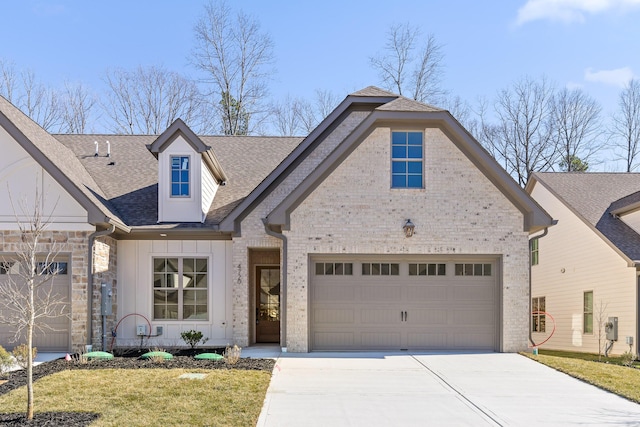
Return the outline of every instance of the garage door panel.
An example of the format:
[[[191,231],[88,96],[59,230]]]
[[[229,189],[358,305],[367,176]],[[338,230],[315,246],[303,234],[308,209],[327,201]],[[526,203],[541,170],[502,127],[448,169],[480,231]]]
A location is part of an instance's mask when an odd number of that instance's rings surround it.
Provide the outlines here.
[[[428,300],[442,300],[447,298],[447,293],[448,289],[446,285],[424,285],[422,286],[408,286],[405,288],[407,297],[410,300],[421,300],[419,301]]]
[[[334,349],[338,350],[343,349],[350,349],[354,348],[354,333],[342,332],[316,332],[314,335],[314,342],[318,350],[319,349]]]
[[[493,286],[462,286],[458,285],[453,288],[453,298],[457,301],[494,301],[495,297],[494,296]]]
[[[370,308],[365,308],[360,310],[361,316],[361,320],[362,324],[367,325],[376,325],[385,326],[401,322],[401,311],[396,309]]]
[[[383,286],[377,285],[375,286],[367,285],[360,286],[361,296],[360,302],[365,303],[373,303],[382,302],[386,303],[393,302],[398,302],[402,300],[402,290],[399,286],[387,285]]]
[[[440,349],[448,347],[447,334],[443,332],[409,332],[407,335],[407,343],[409,348],[434,349]]]
[[[322,285],[315,286],[312,296],[314,300],[320,303],[327,301],[329,302],[334,301],[356,301],[356,289],[352,287],[348,287],[324,284]]]
[[[353,324],[355,320],[355,312],[351,309],[347,308],[341,309],[334,308],[330,309],[315,309],[313,313],[314,321],[317,325],[328,324]]]
[[[495,316],[495,311],[490,309],[478,310],[467,309],[465,310],[454,310],[452,313],[453,320],[452,321],[454,325],[474,326],[478,324],[482,324],[483,325],[487,324],[492,323]]]
[[[422,325],[429,327],[432,325],[446,325],[448,322],[448,311],[444,309],[409,309],[407,312],[407,322],[409,326]]]
[[[397,332],[370,331],[361,333],[361,344],[364,349],[398,349],[401,345],[401,334]]]
[[[447,262],[446,276],[414,275],[410,276],[409,262],[399,263],[399,275],[373,276],[360,275],[360,265],[352,259],[354,275],[345,276],[311,276],[311,348],[315,350],[380,349],[467,349],[496,350],[499,318],[497,269],[493,263],[489,270],[494,276],[475,275],[475,264],[471,264],[472,268],[462,270],[463,274],[472,273],[468,276],[459,276],[453,265],[461,262],[453,258]],[[375,257],[374,263],[384,263],[384,257]],[[476,269],[482,274],[487,261],[482,260],[483,269]]]
[[[57,306],[57,312],[61,314],[55,317],[47,318],[41,318],[38,320],[39,324],[44,326],[42,330],[36,327],[34,331],[34,345],[40,351],[68,351],[70,348],[70,327],[71,323],[70,316],[71,308],[70,287],[71,274],[59,274],[51,278],[51,281],[44,284],[36,291],[37,298],[45,298],[49,293],[51,301],[61,301],[64,303]],[[26,338],[21,336],[14,340],[15,329],[12,325],[0,324],[0,345],[10,350],[17,345],[22,344],[26,342]],[[0,287],[4,281],[13,280],[17,283],[21,283],[23,279],[18,275],[8,275],[0,274]],[[68,268],[65,270],[70,273],[72,269]],[[58,261],[62,263],[66,261]]]
[[[493,340],[493,334],[490,334],[484,331],[479,330],[475,332],[465,331],[452,334],[452,339],[451,348],[458,349],[469,349],[492,350],[494,349]]]

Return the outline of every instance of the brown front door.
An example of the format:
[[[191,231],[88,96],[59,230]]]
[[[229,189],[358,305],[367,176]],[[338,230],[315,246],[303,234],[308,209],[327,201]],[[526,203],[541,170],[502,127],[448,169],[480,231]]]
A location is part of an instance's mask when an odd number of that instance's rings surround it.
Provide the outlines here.
[[[256,266],[256,342],[261,343],[280,343],[280,270],[279,266]]]

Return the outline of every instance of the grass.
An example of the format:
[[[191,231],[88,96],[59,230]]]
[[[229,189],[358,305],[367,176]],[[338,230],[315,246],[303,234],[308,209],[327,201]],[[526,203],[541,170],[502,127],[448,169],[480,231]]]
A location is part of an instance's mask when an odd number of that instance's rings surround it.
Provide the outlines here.
[[[524,354],[528,357],[552,368],[636,402],[640,404],[640,369],[623,366],[619,358],[608,358],[602,357],[600,362],[597,354],[577,353],[545,350],[541,350],[539,355]]]
[[[219,370],[198,370],[208,375],[203,380],[179,379],[180,375],[196,371],[180,369],[150,369],[128,370],[106,369],[102,370],[68,370],[45,377],[34,384],[35,406],[37,412],[61,411],[70,412],[92,412],[101,414],[101,418],[90,425],[98,427],[111,426],[183,426],[187,425],[244,426],[255,426],[260,413],[271,375],[265,371]],[[22,387],[0,397],[2,412],[21,412],[25,410],[26,388]]]

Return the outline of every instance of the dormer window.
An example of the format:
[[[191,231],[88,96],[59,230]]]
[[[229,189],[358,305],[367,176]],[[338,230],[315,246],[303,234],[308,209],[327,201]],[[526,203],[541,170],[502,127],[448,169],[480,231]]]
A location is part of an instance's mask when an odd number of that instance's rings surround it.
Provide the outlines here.
[[[190,156],[171,156],[171,197],[190,197]]]

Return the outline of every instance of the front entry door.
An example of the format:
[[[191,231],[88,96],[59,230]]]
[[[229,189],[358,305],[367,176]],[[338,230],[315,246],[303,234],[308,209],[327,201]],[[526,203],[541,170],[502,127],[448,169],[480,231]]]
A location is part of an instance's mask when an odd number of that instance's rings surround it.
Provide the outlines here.
[[[277,266],[256,266],[256,342],[261,343],[280,343],[280,268]]]

